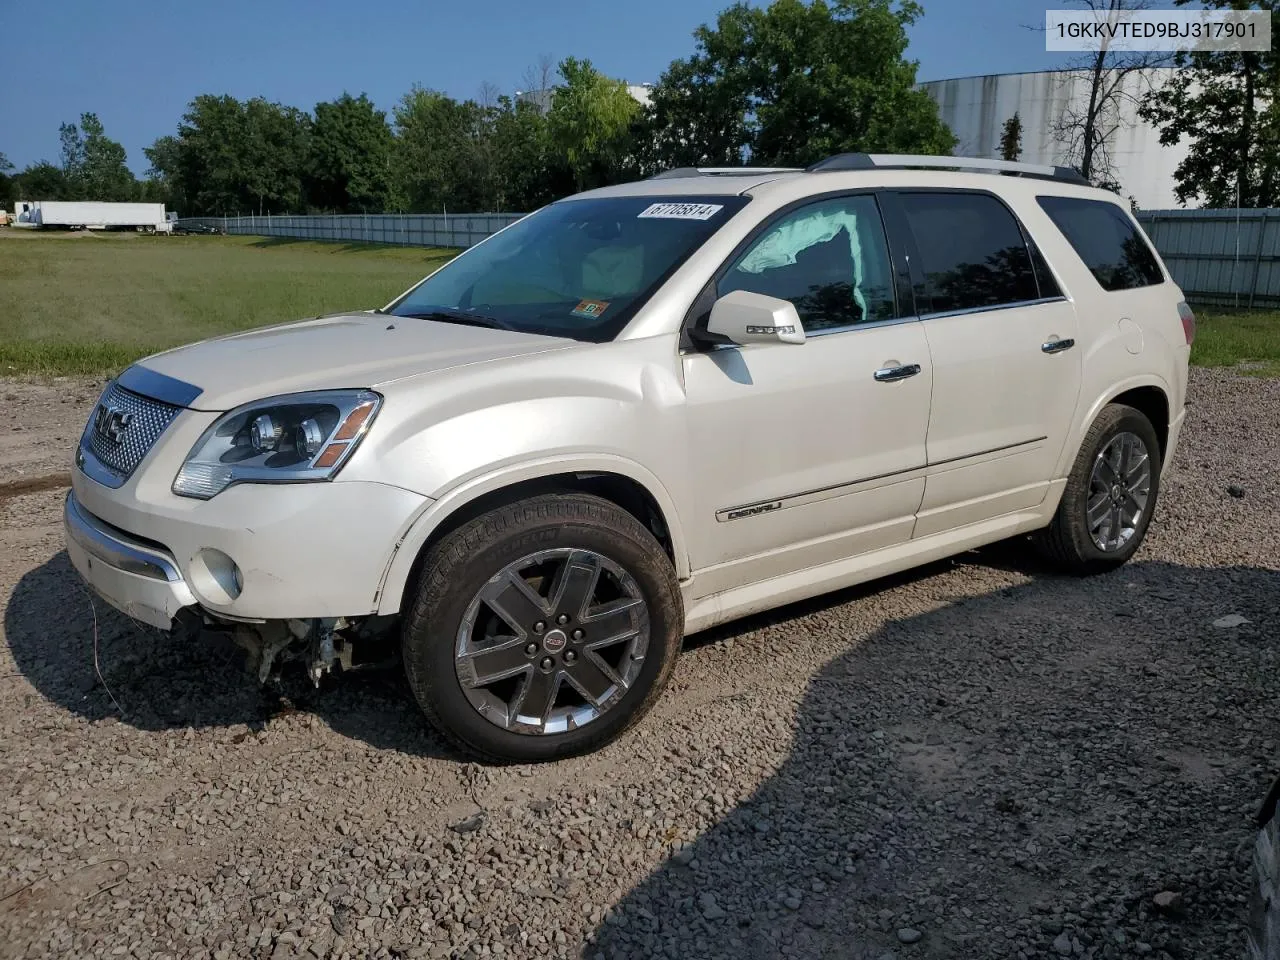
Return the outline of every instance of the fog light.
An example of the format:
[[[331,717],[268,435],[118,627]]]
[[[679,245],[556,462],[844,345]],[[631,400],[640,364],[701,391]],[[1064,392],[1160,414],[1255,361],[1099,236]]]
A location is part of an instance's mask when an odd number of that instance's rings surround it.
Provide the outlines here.
[[[201,548],[194,556],[187,572],[188,583],[201,600],[214,605],[228,605],[239,597],[243,588],[243,575],[237,564],[226,554],[214,548]]]

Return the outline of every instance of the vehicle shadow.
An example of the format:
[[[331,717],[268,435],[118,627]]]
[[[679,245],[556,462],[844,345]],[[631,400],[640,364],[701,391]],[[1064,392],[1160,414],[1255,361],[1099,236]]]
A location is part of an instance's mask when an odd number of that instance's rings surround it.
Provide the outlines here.
[[[248,245],[255,248],[266,248],[323,243],[332,248],[331,253],[355,253],[385,251],[391,249],[421,250],[422,258],[425,262],[448,261],[461,252],[462,248],[436,246],[418,247],[406,244],[365,242],[361,241],[344,241],[298,237],[270,236],[255,241]]]
[[[94,722],[111,716],[142,730],[245,725],[258,729],[277,716],[301,710],[312,713],[339,733],[380,748],[465,762],[469,759],[429,728],[396,662],[388,669],[326,677],[317,691],[305,679],[298,664],[286,665],[282,682],[261,686],[250,671],[244,651],[222,633],[208,632],[182,640],[131,619],[90,593],[63,550],[18,581],[3,615],[5,635],[18,670],[46,699]],[[686,649],[697,648],[742,633],[934,574],[946,564],[934,564],[905,574],[809,600],[704,631],[687,639]]]
[[[41,695],[66,709],[94,721],[112,717],[144,730],[247,725],[257,729],[279,715],[299,710],[312,712],[337,732],[377,747],[415,754],[465,760],[428,727],[398,670],[351,674],[323,679],[321,690],[314,690],[299,671],[286,671],[284,685],[261,686],[247,671],[245,653],[227,637],[214,632],[180,640],[132,620],[90,594],[63,550],[17,582],[4,613],[4,632],[17,667]]]
[[[941,601],[932,612],[893,621],[846,649],[811,678],[801,702],[789,751],[775,773],[690,842],[675,841],[666,860],[615,904],[582,951],[584,958],[839,958],[843,960],[1140,955],[1183,958],[1238,955],[1254,811],[1280,761],[1280,649],[1273,635],[1280,609],[1280,571],[1252,568],[1199,568],[1139,561],[1109,575],[1085,579],[1044,577],[977,596],[947,582],[971,563],[1002,568],[1021,553],[1001,545],[959,559],[957,572],[919,586]],[[744,740],[768,724],[740,713],[732,719]],[[691,731],[727,721],[708,708],[707,715],[685,718]],[[684,758],[732,759],[693,743]],[[1166,889],[1179,897],[1163,911],[1152,898]],[[1227,628],[1212,624],[1229,613],[1251,622]],[[754,755],[751,746],[736,745],[738,758]]]

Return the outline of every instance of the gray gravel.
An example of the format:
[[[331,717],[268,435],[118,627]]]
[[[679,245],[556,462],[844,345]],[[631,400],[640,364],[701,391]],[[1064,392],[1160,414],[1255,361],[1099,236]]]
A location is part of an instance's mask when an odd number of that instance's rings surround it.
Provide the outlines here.
[[[723,628],[690,641],[669,693],[639,729],[598,754],[549,766],[489,768],[459,760],[429,733],[396,675],[340,676],[318,693],[261,694],[242,676],[236,652],[221,643],[176,644],[97,605],[98,682],[91,604],[60,551],[58,491],[0,497],[0,784],[0,942],[0,957],[726,957],[741,958],[1230,957],[1242,954],[1250,816],[1280,760],[1280,649],[1274,640],[1280,588],[1280,382],[1195,370],[1191,419],[1151,537],[1135,562],[1116,574],[1080,582],[1049,576],[1007,545]],[[75,435],[84,404],[67,404],[66,421],[41,427]]]

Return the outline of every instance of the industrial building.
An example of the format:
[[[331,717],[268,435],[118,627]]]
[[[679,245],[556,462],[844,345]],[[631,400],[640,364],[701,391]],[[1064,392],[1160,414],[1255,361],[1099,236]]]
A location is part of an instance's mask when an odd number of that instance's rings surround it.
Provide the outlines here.
[[[515,96],[516,100],[536,104],[544,114],[550,109],[555,88],[547,88],[542,90],[516,91]],[[648,106],[651,100],[652,88],[652,83],[631,84],[627,83],[627,92],[643,107]]]
[[[966,77],[921,83],[921,87],[938,103],[941,118],[957,137],[956,155],[995,158],[1000,157],[1000,139],[1005,122],[1017,113],[1022,123],[1022,162],[1071,165],[1077,160],[1061,127],[1083,114],[1088,104],[1092,75],[1086,71],[1047,71]],[[1122,79],[1113,109],[1103,117],[1102,128],[1111,132],[1104,153],[1109,160],[1107,174],[1140,209],[1167,209],[1179,206],[1174,194],[1174,172],[1189,150],[1185,143],[1166,147],[1159,142],[1159,130],[1138,117],[1138,105],[1169,79],[1173,68],[1153,68],[1131,72]]]

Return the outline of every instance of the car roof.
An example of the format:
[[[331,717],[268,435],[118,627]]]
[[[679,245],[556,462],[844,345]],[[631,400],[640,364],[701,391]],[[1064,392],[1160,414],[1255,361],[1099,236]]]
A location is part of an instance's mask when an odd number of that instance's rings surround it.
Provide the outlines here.
[[[1124,204],[1116,194],[1093,186],[1072,169],[978,158],[842,154],[807,169],[788,168],[679,168],[646,179],[583,192],[567,199],[662,196],[784,196],[792,198],[832,191],[883,188],[942,188],[982,190],[1003,194],[1073,196]]]
[[[743,172],[728,174],[702,174],[694,172],[687,176],[665,177],[630,182],[586,191],[574,195],[571,199],[656,196],[732,196],[744,194],[756,187],[780,177],[797,177],[799,173],[757,172]]]

